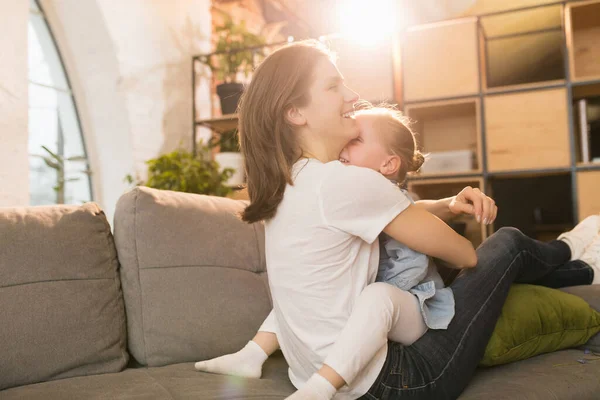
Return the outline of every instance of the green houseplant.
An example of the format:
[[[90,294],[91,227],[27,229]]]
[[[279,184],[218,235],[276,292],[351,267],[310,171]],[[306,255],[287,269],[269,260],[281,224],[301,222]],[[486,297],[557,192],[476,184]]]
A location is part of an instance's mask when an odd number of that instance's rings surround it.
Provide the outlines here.
[[[57,178],[56,184],[53,188],[57,195],[56,202],[58,204],[65,204],[65,187],[67,183],[80,180],[78,177],[66,177],[66,170],[65,166],[66,162],[83,162],[87,161],[85,156],[64,157],[51,151],[47,146],[41,146],[42,148],[47,154],[46,156],[40,156],[47,166],[55,170]],[[80,171],[87,175],[91,175],[91,170],[87,169]]]
[[[232,176],[233,170],[228,168],[220,169],[218,163],[210,158],[210,148],[202,145],[196,156],[185,150],[180,149],[147,161],[148,169],[148,178],[145,182],[138,179],[137,182],[130,174],[125,177],[127,182],[164,190],[169,190],[225,197],[231,192],[231,188],[224,184]]]
[[[263,55],[261,46],[265,45],[265,40],[262,36],[249,32],[244,21],[236,24],[230,15],[221,11],[223,18],[223,23],[215,27],[216,42],[214,54],[201,57],[201,61],[209,67],[220,83],[216,89],[221,101],[222,114],[231,114],[236,112],[239,99],[243,90],[243,84],[237,81],[238,74],[242,73],[246,76],[253,70],[255,57]]]

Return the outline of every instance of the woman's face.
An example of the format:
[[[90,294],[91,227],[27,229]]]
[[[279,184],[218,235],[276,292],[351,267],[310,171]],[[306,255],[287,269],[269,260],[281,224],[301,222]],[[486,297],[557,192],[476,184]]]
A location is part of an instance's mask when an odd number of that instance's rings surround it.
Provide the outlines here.
[[[350,118],[353,111],[353,105],[358,99],[357,93],[345,86],[343,78],[335,65],[329,60],[323,57],[315,66],[313,83],[309,89],[310,100],[308,105],[300,109],[306,119],[306,125],[310,130],[311,134],[324,139],[324,141],[343,145],[357,136],[358,132],[354,119]]]
[[[351,165],[368,168],[379,171],[382,165],[386,162],[390,155],[388,150],[384,144],[383,135],[378,134],[373,123],[372,116],[364,115],[356,115],[356,119],[359,130],[358,137],[350,141],[344,148],[340,154],[340,161]]]

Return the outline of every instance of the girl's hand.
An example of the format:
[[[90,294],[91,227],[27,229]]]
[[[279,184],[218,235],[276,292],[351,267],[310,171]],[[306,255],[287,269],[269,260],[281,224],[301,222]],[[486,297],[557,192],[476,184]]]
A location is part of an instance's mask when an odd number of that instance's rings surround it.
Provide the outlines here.
[[[478,223],[482,223],[489,226],[496,218],[498,209],[493,199],[487,196],[477,188],[474,188],[467,186],[457,195],[453,197],[450,203],[449,208],[452,213],[458,215],[463,214],[474,215]]]

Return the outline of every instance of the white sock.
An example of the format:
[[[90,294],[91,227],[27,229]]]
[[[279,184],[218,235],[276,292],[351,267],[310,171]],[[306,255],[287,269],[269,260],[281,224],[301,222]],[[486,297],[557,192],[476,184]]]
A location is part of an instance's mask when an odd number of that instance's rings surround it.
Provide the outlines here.
[[[252,378],[260,378],[262,374],[262,367],[268,356],[260,346],[253,341],[249,341],[244,348],[237,352],[209,360],[198,362],[195,365],[196,370],[218,374],[231,375]]]
[[[331,400],[335,395],[337,391],[333,385],[325,378],[317,373],[314,373],[302,387],[293,394],[285,399],[288,400]]]

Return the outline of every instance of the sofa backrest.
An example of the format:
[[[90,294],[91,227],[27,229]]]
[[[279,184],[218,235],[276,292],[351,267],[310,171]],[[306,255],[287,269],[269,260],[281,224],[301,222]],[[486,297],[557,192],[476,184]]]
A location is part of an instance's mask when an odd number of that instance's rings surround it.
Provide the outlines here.
[[[121,371],[127,363],[126,340],[124,307],[118,272],[118,263],[112,234],[104,214],[96,204],[88,203],[82,206],[60,206],[13,208],[0,208],[0,389],[59,378]]]
[[[115,240],[121,266],[121,275],[127,315],[129,349],[134,358],[143,365],[155,366],[206,359],[238,350],[252,337],[271,309],[271,304],[264,259],[264,232],[262,224],[245,224],[236,215],[245,205],[244,201],[138,187],[122,196],[117,204],[114,222]]]

